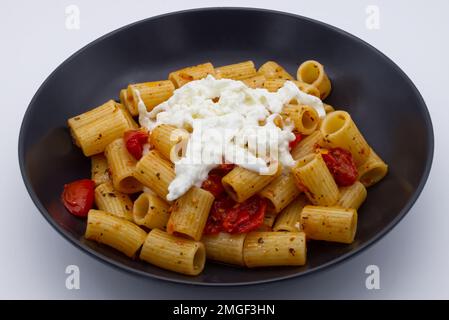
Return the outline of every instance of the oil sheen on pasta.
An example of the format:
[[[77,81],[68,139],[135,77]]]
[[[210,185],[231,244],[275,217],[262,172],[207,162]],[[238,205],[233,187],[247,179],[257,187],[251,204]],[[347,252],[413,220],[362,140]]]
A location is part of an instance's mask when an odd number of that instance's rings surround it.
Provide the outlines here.
[[[175,168],[176,176],[169,186],[167,200],[171,201],[180,197],[194,185],[200,187],[202,183],[208,176],[208,172],[224,161],[263,174],[270,174],[269,164],[279,162],[285,167],[292,167],[295,163],[289,151],[289,142],[294,140],[295,136],[292,132],[293,126],[287,124],[280,128],[273,122],[282,110],[285,104],[295,99],[302,104],[306,104],[315,108],[320,116],[324,117],[325,111],[321,100],[300,91],[293,82],[288,81],[276,92],[269,92],[265,89],[253,89],[246,86],[243,82],[226,79],[216,79],[210,75],[203,79],[190,82],[175,91],[172,97],[148,112],[137,91],[136,94],[139,99],[139,121],[141,125],[151,131],[160,124],[167,124],[192,131],[185,152],[185,156],[175,162]],[[258,150],[271,150],[264,157],[260,157]]]

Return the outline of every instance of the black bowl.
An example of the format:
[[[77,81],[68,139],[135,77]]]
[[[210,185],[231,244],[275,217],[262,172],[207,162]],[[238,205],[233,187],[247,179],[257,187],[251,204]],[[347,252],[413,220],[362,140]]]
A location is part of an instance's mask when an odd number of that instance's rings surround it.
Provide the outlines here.
[[[337,263],[359,252],[386,234],[409,210],[423,189],[430,170],[433,154],[433,133],[431,121],[423,99],[409,78],[390,60],[374,48],[357,38],[331,26],[296,15],[257,9],[214,8],[180,12],[156,17],[135,23],[113,32],[95,41],[70,57],[50,75],[35,95],[25,115],[20,132],[19,147],[19,158],[21,170],[26,186],[34,202],[48,222],[69,241],[98,259],[125,270],[141,275],[178,282],[208,285],[236,285],[268,282],[306,274]],[[210,61],[216,66],[252,59],[259,65],[268,60],[276,60],[294,75],[300,62],[313,58],[324,64],[334,87],[328,103],[349,111],[370,144],[390,166],[389,174],[382,182],[369,189],[368,199],[360,210],[357,237],[352,245],[343,245],[320,242],[311,242],[308,249],[308,264],[302,267],[288,267],[253,269],[244,269],[218,264],[208,263],[203,273],[196,277],[188,277],[163,270],[138,260],[131,260],[114,250],[83,239],[85,221],[74,217],[65,210],[59,199],[64,183],[90,175],[89,162],[73,144],[66,126],[66,120],[112,98],[117,98],[119,90],[130,83],[166,79],[169,72],[178,68]]]

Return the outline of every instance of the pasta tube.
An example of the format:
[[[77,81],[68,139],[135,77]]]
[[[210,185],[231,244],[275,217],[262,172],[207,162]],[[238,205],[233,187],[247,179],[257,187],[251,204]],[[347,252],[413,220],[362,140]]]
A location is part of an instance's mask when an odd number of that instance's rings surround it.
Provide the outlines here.
[[[363,164],[358,167],[359,181],[366,187],[371,186],[378,182],[385,177],[388,171],[388,165],[375,153],[373,149],[371,149],[370,154],[367,160]]]
[[[300,225],[299,221],[302,210],[308,203],[308,201],[305,195],[301,195],[291,202],[277,217],[275,223],[273,227],[273,231],[286,231],[293,232],[300,231]]]
[[[129,257],[134,257],[136,253],[142,245],[146,237],[147,233],[131,222],[117,217],[102,211],[91,209],[88,214],[87,225],[85,236],[86,239],[91,240],[108,245],[122,252]]]
[[[134,222],[138,225],[144,226],[150,229],[165,229],[169,218],[169,205],[164,201],[155,195],[150,194],[144,192],[135,200],[133,208],[133,218]]]
[[[297,160],[311,154],[314,154],[317,149],[323,144],[323,137],[321,131],[318,130],[307,136],[300,141],[298,145],[291,150],[291,154],[293,158],[293,159]]]
[[[239,63],[228,65],[216,68],[215,71],[216,78],[219,79],[223,78],[236,80],[240,80],[251,77],[255,76],[257,72],[254,65],[253,61],[247,61]]]
[[[296,130],[300,133],[304,135],[309,135],[313,133],[317,129],[320,119],[316,109],[306,105],[288,105],[283,108],[282,113],[283,116],[290,119],[293,123]]]
[[[175,88],[178,88],[189,82],[194,80],[198,80],[204,78],[210,74],[215,76],[215,71],[213,65],[210,63],[206,63],[195,66],[189,67],[169,73],[169,80],[173,82]]]
[[[265,76],[261,75],[255,75],[255,76],[248,78],[242,80],[243,83],[249,87],[254,89],[257,88],[263,88],[264,86],[265,80],[266,82]]]
[[[124,116],[128,123],[129,128],[132,129],[138,129],[139,127],[139,126],[133,118],[132,116],[126,107],[122,104],[117,104],[117,106],[121,109]]]
[[[357,181],[352,185],[347,187],[340,187],[340,197],[336,205],[345,208],[352,208],[357,210],[365,200],[367,196],[367,192],[365,186],[361,182]]]
[[[164,159],[159,152],[155,150],[152,150],[139,160],[134,171],[135,178],[142,183],[145,187],[149,188],[153,191],[160,197],[165,200],[168,193],[168,186],[175,177],[174,166],[172,163]]]
[[[339,200],[339,190],[321,155],[322,154],[317,154],[309,155],[303,158],[299,159],[296,166],[292,168],[292,172],[300,189],[303,189],[307,197],[312,204],[327,206],[333,205]]]
[[[73,117],[68,120],[68,125],[71,131],[75,144],[81,148],[85,156],[90,156],[104,152],[107,145],[116,139],[122,137],[124,132],[130,128],[129,122],[116,102],[111,100],[101,106],[77,116]]]
[[[246,235],[245,233],[240,234],[218,233],[220,234],[208,235],[204,235],[201,240],[204,244],[206,249],[206,254],[207,258],[216,261],[242,266],[244,266],[243,255],[243,248]]]
[[[115,190],[114,189],[111,182],[106,182],[96,187],[95,192],[95,202],[98,208],[99,209],[106,212],[127,220],[133,221],[132,211],[133,205],[131,200],[128,195]]]
[[[327,207],[313,206],[307,205],[302,211],[300,221],[301,226],[308,239],[329,241],[349,244],[353,242],[357,227],[357,211],[351,208],[347,209],[338,207]]]
[[[177,233],[195,240],[200,240],[214,199],[214,196],[209,192],[203,189],[196,187],[192,187],[189,191],[179,198],[175,202],[171,209],[171,214],[167,226],[167,230],[169,234]]]
[[[309,60],[302,63],[299,67],[297,71],[297,79],[302,82],[309,84],[315,87],[319,90],[320,94],[320,98],[323,100],[330,94],[331,90],[331,83],[324,69],[323,65],[316,61],[312,60]]]
[[[133,176],[137,161],[132,155],[130,155],[126,148],[123,138],[119,138],[108,145],[105,151],[105,155],[108,161],[113,183],[114,189],[124,193],[134,193],[142,190],[142,184]]]
[[[335,111],[326,115],[320,128],[322,134],[324,138],[325,145],[332,147],[339,147],[350,151],[357,166],[359,166],[367,161],[370,155],[370,147],[347,112],[343,111]]]
[[[93,180],[94,181],[96,186],[97,186],[103,183],[110,181],[109,168],[107,160],[104,154],[99,154],[91,157],[91,180]]]
[[[137,92],[138,92],[147,109],[147,111],[151,111],[154,107],[163,102],[169,99],[173,94],[175,88],[172,82],[168,80],[159,81],[149,82],[134,84],[130,84],[127,89],[127,94],[128,100],[127,104],[131,114],[135,116],[139,114],[138,109],[139,97],[138,99]]]
[[[237,202],[243,202],[260,191],[282,173],[282,169],[281,165],[278,165],[278,169],[276,173],[272,175],[260,175],[256,172],[251,171],[238,166],[236,167],[226,175],[223,177],[222,182],[223,186],[228,194]]]
[[[160,153],[165,158],[174,162],[182,157],[187,144],[189,138],[189,134],[186,130],[177,128],[173,126],[163,124],[156,127],[151,133],[150,140],[153,145]]]
[[[243,252],[245,265],[249,267],[276,266],[300,266],[306,264],[306,240],[304,232],[251,232],[246,235]]]
[[[276,178],[259,193],[260,196],[268,200],[268,210],[273,211],[277,213],[281,212],[285,207],[301,193],[300,189],[296,186],[295,177],[290,173],[288,174],[282,174]]]
[[[140,253],[140,259],[162,268],[172,271],[188,275],[198,275],[204,268],[206,254],[204,245],[200,242],[190,240],[174,236],[158,229],[153,229],[146,238]]]
[[[259,68],[258,72],[259,74],[263,74],[267,80],[274,79],[279,79],[294,80],[294,78],[281,66],[275,62],[273,61],[268,61]]]

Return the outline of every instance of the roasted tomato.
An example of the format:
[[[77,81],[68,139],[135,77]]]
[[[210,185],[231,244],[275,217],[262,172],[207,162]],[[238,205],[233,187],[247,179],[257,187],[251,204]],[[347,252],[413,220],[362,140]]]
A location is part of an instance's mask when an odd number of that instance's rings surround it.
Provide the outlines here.
[[[64,185],[64,189],[61,198],[62,202],[69,212],[76,216],[83,217],[87,216],[88,212],[92,208],[94,200],[94,192],[95,184],[92,180],[86,179],[81,179]]]
[[[142,156],[143,151],[143,147],[148,141],[148,137],[149,137],[148,133],[141,130],[129,130],[131,131],[126,131],[124,134],[124,139],[126,147],[128,151],[135,159],[139,160]]]
[[[209,174],[208,179],[203,182],[202,185],[202,189],[204,189],[210,192],[216,197],[217,197],[224,191],[224,187],[223,187],[221,182],[222,178],[222,176],[217,174]]]
[[[344,149],[340,148],[332,148],[321,154],[329,170],[332,174],[336,183],[340,186],[349,186],[353,184],[357,179],[358,175],[357,168],[355,164],[352,156],[350,152]]]
[[[214,201],[204,232],[206,234],[215,234],[220,232],[235,233],[244,233],[252,231],[256,229],[262,225],[264,218],[267,205],[266,200],[260,197],[255,196],[241,203],[237,203],[230,197],[224,194],[219,198]]]

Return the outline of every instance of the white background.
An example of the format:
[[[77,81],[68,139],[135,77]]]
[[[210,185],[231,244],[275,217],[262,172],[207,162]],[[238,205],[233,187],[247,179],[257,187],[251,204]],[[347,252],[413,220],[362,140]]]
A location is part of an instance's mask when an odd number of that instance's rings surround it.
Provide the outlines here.
[[[298,298],[375,298],[449,298],[449,201],[447,186],[449,155],[447,143],[449,103],[448,89],[449,53],[447,42],[449,27],[449,4],[448,0],[414,1],[349,0],[331,1],[273,0],[245,1],[154,1],[150,0],[96,1],[79,0],[65,1],[2,1],[0,3],[0,36],[1,42],[0,77],[2,122],[0,126],[1,167],[0,184],[1,215],[0,224],[0,298],[55,298],[59,299],[100,298],[124,299],[129,298],[192,299],[263,298],[293,299]],[[358,256],[335,267],[309,276],[272,284],[246,287],[224,288],[197,287],[180,285],[136,277],[114,269],[91,258],[71,245],[52,229],[35,208],[26,191],[19,172],[17,153],[18,132],[23,115],[29,102],[41,83],[57,66],[78,49],[102,35],[129,23],[152,16],[177,10],[210,6],[241,6],[269,8],[303,15],[320,20],[346,30],[375,46],[397,63],[415,83],[426,101],[433,121],[436,140],[433,169],[425,189],[414,207],[400,224],[379,242]],[[76,31],[65,29],[65,7],[73,3],[81,10],[81,29]],[[78,265],[81,272],[81,290],[67,290],[65,286],[65,267],[70,264]],[[381,276],[381,290],[366,290],[364,269],[371,264],[379,265]],[[378,5],[380,12],[380,30],[369,30],[365,24],[367,15],[365,11],[368,5]]]

